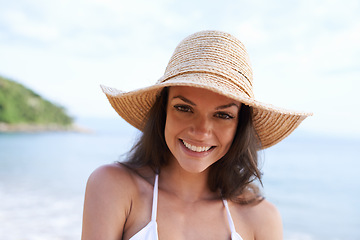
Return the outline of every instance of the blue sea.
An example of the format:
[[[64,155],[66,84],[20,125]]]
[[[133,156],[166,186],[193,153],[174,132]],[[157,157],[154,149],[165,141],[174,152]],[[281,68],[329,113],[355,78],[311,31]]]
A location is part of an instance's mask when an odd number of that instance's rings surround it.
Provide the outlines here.
[[[129,149],[139,133],[120,119],[81,119],[78,124],[93,130],[89,133],[53,132],[41,133],[14,133],[0,134],[0,240],[71,240],[80,239],[81,233],[83,200],[86,182],[89,175],[98,166],[120,160]],[[355,240],[360,238],[360,138],[335,137],[302,132],[300,128],[286,139],[275,146],[260,153],[262,164],[264,195],[277,206],[282,215],[284,228],[284,239],[291,240]]]

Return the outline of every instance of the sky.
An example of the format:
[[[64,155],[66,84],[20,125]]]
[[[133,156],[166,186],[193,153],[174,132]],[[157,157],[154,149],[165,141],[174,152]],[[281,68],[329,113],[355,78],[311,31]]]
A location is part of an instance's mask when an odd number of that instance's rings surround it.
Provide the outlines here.
[[[360,0],[260,0],[238,1],[191,0],[134,0],[130,1],[118,0],[0,0],[0,75],[22,83],[44,97],[66,108],[69,114],[76,118],[89,117],[114,118],[118,117],[99,88],[100,84],[128,91],[152,85],[161,77],[176,46],[183,38],[195,32],[203,30],[220,30],[230,33],[244,43],[249,53],[254,73],[254,91],[256,99],[280,107],[307,112],[313,112],[314,116],[304,120],[300,130],[333,135],[360,136],[359,120],[360,116]]]

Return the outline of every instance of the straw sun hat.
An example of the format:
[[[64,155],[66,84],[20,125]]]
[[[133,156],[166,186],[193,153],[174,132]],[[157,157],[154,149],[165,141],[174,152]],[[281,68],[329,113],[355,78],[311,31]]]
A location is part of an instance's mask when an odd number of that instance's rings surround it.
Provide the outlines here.
[[[306,117],[311,115],[311,113],[304,113],[286,110],[256,101],[253,92],[253,75],[248,55],[244,46],[240,41],[231,35],[223,32],[215,31],[203,31],[191,35],[181,41],[175,50],[170,60],[163,76],[152,86],[128,92],[125,92],[112,88],[101,86],[109,101],[118,114],[129,123],[141,131],[147,119],[147,113],[152,106],[158,93],[165,87],[172,86],[188,86],[204,88],[228,97],[243,103],[253,108],[253,123],[263,149],[271,146],[277,143],[289,135]]]

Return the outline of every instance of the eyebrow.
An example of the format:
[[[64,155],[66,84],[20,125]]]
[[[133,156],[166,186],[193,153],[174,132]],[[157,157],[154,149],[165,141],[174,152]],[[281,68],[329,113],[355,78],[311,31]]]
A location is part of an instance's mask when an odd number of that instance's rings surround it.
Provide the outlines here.
[[[176,96],[174,96],[173,99],[174,99],[178,98],[187,103],[191,105],[196,106],[196,104],[190,100],[180,95]],[[216,107],[216,110],[224,109],[234,106],[238,108],[241,108],[235,103],[228,103],[230,104],[223,105]]]
[[[185,102],[194,106],[195,106],[197,105],[190,100],[180,95],[176,96],[174,96],[173,99],[179,98],[180,99]]]
[[[239,105],[238,105],[234,103],[230,103],[230,104],[223,105],[216,108],[216,110],[224,109],[234,106],[238,108],[239,109],[240,108]]]

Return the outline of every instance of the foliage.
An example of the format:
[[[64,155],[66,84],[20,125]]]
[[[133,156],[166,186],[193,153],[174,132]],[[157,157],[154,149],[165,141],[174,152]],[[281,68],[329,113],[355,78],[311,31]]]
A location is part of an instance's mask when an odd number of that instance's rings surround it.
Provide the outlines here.
[[[66,114],[64,108],[56,105],[44,99],[36,93],[20,84],[8,79],[6,79],[0,76],[0,122],[4,122],[10,124],[26,123],[31,124],[47,124],[68,125],[72,125],[73,119]]]

